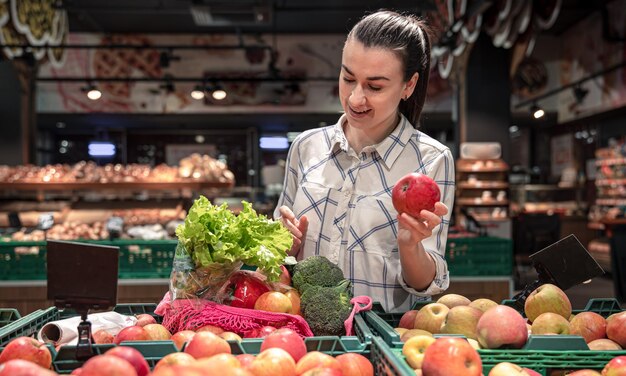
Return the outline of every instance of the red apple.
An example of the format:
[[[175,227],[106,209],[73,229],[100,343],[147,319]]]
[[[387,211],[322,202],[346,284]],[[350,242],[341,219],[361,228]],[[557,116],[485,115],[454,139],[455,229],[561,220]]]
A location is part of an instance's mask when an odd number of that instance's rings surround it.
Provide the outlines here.
[[[374,369],[372,364],[369,359],[362,355],[357,353],[346,353],[336,356],[335,359],[340,363],[343,375],[344,376],[374,376]]]
[[[394,186],[392,193],[392,203],[395,209],[401,214],[405,212],[415,218],[419,218],[422,210],[434,211],[435,203],[440,200],[440,190],[435,181],[426,175],[418,173],[410,173],[401,178]]]
[[[218,326],[212,325],[208,324],[210,325],[205,325],[197,329],[196,328],[196,332],[203,332],[207,331],[212,333],[218,335],[224,332],[224,330]]]
[[[120,357],[112,355],[97,355],[86,361],[82,367],[82,375],[95,376],[137,376],[137,373],[134,367],[126,360]]]
[[[424,376],[448,376],[452,375],[479,376],[482,374],[482,361],[477,351],[464,339],[456,337],[441,337],[426,348],[422,365],[422,371]]]
[[[117,345],[124,341],[146,341],[150,339],[147,331],[141,326],[133,325],[135,326],[130,326],[123,329],[115,336],[114,343]]]
[[[606,326],[607,326],[605,318],[594,312],[581,312],[573,317],[570,323],[570,334],[582,336],[585,340],[588,343],[598,339],[606,338]]]
[[[279,278],[279,282],[289,286],[291,285],[291,277],[287,269],[284,265],[281,265],[281,274]]]
[[[414,369],[421,369],[426,348],[435,342],[435,338],[431,336],[421,335],[420,335],[409,338],[403,345],[402,349],[402,353],[405,357],[407,363]]]
[[[242,368],[249,368],[249,367],[256,357],[254,355],[250,354],[240,354],[236,355],[237,358],[240,362]]]
[[[440,333],[441,328],[449,311],[449,308],[443,304],[439,303],[429,303],[421,308],[415,316],[415,321],[414,328],[424,330],[434,334]]]
[[[608,338],[619,344],[622,348],[626,348],[626,311],[624,311],[613,315],[607,319],[607,323],[606,332]]]
[[[258,329],[257,336],[257,338],[264,338],[268,336],[270,334],[277,330],[276,328],[272,326],[267,325]]]
[[[105,352],[105,355],[110,355],[119,357],[129,362],[134,368],[138,376],[144,376],[150,373],[150,368],[147,362],[142,354],[136,349],[131,347],[125,346],[117,346]]]
[[[80,376],[82,373],[82,367],[80,367],[75,369],[69,374],[71,375]]]
[[[290,299],[292,304],[292,308],[290,312],[289,311],[290,314],[301,315],[301,300],[299,292],[295,289],[290,289],[283,293],[286,296]]]
[[[144,326],[148,324],[153,324],[157,323],[155,318],[151,315],[146,313],[144,313],[136,315],[137,320],[136,325],[140,326]]]
[[[398,327],[403,328],[410,329],[414,329],[415,321],[415,317],[418,311],[419,310],[409,310],[402,315],[399,322]]]
[[[523,347],[527,340],[528,336],[528,329],[525,320],[519,312],[509,306],[499,305],[489,309],[482,315],[477,324],[477,339],[482,348],[488,349],[507,348],[511,348],[518,349]]]
[[[206,370],[226,370],[234,368],[240,368],[241,364],[237,357],[229,353],[221,353],[215,355],[197,360],[193,365],[194,368]]]
[[[192,364],[196,361],[195,358],[188,354],[183,352],[175,352],[166,355],[157,362],[154,368],[153,372],[156,372],[159,368],[172,366],[175,365],[187,365]]]
[[[452,308],[458,306],[466,306],[470,304],[471,302],[469,299],[461,295],[457,294],[445,294],[438,299],[437,302],[445,305],[449,308]]]
[[[566,374],[568,375],[566,376],[600,376],[602,375],[598,372],[594,370],[586,369],[582,369],[584,370],[578,370],[574,372]]]
[[[164,326],[160,324],[148,324],[143,327],[148,334],[149,340],[153,341],[166,340],[171,339],[171,334],[168,329]]]
[[[293,306],[291,300],[284,294],[280,292],[276,291],[269,291],[259,296],[255,303],[254,309],[268,311],[272,312],[287,313],[291,313]]]
[[[7,362],[13,359],[20,359],[32,362],[43,368],[48,369],[51,367],[52,359],[51,353],[45,344],[33,338],[22,336],[24,337],[19,337],[12,340],[6,345],[0,354],[0,364]]]
[[[296,332],[288,328],[281,328],[267,335],[263,341],[260,350],[263,351],[269,348],[281,348],[286,351],[291,355],[295,362],[297,362],[308,352],[303,338]]]
[[[0,364],[0,376],[53,376],[58,375],[54,372],[46,369],[30,361],[22,359],[11,359],[4,363]]]
[[[459,306],[455,306],[450,309],[441,328],[441,333],[446,334],[457,334],[464,335],[466,338],[477,339],[477,324],[483,313],[481,310],[465,305],[461,305]]]
[[[406,342],[411,338],[415,336],[423,335],[433,337],[433,334],[427,331],[420,329],[409,329],[404,332],[400,337],[401,342]]]
[[[212,333],[207,331],[197,333],[188,343],[185,347],[184,353],[185,352],[191,355],[195,358],[198,359],[222,353],[231,353],[231,348],[227,341]]]
[[[541,314],[547,312],[557,313],[565,318],[569,320],[572,310],[570,301],[566,294],[558,286],[551,284],[544,284],[535,289],[528,297],[525,303],[524,311],[529,321],[532,322]]]
[[[253,309],[258,298],[263,294],[271,290],[268,286],[252,276],[245,274],[241,274],[234,277],[235,285],[232,299],[230,305],[235,307]]]
[[[338,360],[330,355],[317,351],[311,351],[305,355],[297,362],[296,367],[296,374],[300,375],[304,373],[309,370],[316,368],[334,368],[340,371],[342,368]]]
[[[619,344],[609,339],[604,338],[600,339],[597,339],[592,341],[588,343],[588,346],[590,350],[598,351],[613,350],[622,350],[622,348]]]
[[[103,329],[99,329],[101,330],[98,330],[92,334],[93,340],[95,344],[110,344],[114,342],[114,340],[115,336],[107,331]]]
[[[188,330],[184,330],[176,333],[172,335],[171,339],[175,344],[179,350],[182,350],[184,343],[189,342],[193,337],[196,333],[195,331]]]
[[[526,376],[531,375],[523,369],[523,368],[516,364],[508,362],[500,362],[493,367],[488,374],[488,376]]]
[[[558,314],[550,312],[546,312],[541,314],[532,322],[531,329],[531,334],[544,335],[566,335],[570,333],[570,325],[569,321],[562,316]]]
[[[626,356],[616,356],[612,360],[608,362],[602,371],[601,376],[626,376]]]
[[[207,375],[206,370],[202,370],[193,368],[192,365],[171,365],[173,366],[161,367],[150,375],[153,376],[203,376]],[[231,376],[232,374],[224,370],[220,370],[220,376]]]
[[[252,362],[247,369],[256,376],[292,376],[296,375],[296,364],[291,355],[281,348],[270,348],[261,352],[260,352]]]
[[[300,375],[301,376],[344,376],[342,370],[340,370],[333,368],[323,367],[319,367],[321,368],[315,368],[311,369]]]

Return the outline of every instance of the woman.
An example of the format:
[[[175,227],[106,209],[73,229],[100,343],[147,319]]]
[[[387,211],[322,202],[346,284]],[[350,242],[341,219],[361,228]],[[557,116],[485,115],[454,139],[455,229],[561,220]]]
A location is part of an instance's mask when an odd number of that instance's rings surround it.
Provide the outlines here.
[[[454,193],[454,166],[450,149],[416,129],[426,96],[430,65],[430,43],[426,25],[418,19],[389,11],[380,11],[362,18],[350,32],[344,45],[339,83],[339,94],[344,113],[335,125],[306,131],[295,139],[289,151],[284,187],[275,214],[294,235],[294,244],[290,253],[300,259],[315,255],[323,255],[341,267],[345,276],[353,282],[354,295],[367,295],[380,302],[388,312],[407,311],[416,300],[424,300],[447,289],[449,283],[447,266],[444,256],[450,214],[448,208],[452,206]],[[392,204],[391,194],[394,184],[410,171],[427,174],[439,184],[442,198],[433,212],[421,211],[419,220],[404,213],[399,216]]]

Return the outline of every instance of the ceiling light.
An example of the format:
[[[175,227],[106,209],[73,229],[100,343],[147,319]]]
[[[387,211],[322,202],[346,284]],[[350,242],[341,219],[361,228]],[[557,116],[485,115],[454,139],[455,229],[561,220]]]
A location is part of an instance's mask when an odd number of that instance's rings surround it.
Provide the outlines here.
[[[87,97],[91,100],[97,100],[101,98],[102,94],[102,92],[92,83],[88,83],[87,86],[81,88],[81,91],[86,93]]]
[[[191,97],[196,100],[200,100],[204,98],[205,96],[204,89],[202,85],[196,85],[194,89],[191,92]]]
[[[224,90],[220,88],[218,88],[212,92],[212,95],[213,99],[218,100],[222,100],[226,98],[227,94],[228,93]]]
[[[535,104],[531,106],[531,113],[532,113],[534,118],[536,119],[540,119],[541,118],[545,115],[545,111],[540,107],[536,104]]]

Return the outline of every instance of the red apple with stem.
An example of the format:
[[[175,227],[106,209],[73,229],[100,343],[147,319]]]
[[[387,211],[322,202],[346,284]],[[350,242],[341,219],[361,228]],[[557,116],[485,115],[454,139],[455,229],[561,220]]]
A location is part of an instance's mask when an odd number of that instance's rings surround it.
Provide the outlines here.
[[[406,213],[418,219],[422,210],[434,211],[435,203],[441,200],[440,190],[435,181],[426,175],[418,173],[409,173],[400,179],[394,186],[392,193],[392,204],[399,214]]]

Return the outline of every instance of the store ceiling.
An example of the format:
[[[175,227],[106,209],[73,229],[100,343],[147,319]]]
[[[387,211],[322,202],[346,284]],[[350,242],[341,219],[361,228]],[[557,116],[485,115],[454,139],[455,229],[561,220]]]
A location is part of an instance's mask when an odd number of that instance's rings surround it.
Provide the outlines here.
[[[233,0],[63,0],[63,7],[68,11],[70,18],[70,27],[72,32],[135,33],[205,33],[209,32],[276,33],[346,33],[355,22],[366,12],[382,8],[386,8],[418,14],[435,9],[435,0]],[[602,7],[612,0],[563,0],[561,12],[556,23],[547,33],[559,35],[574,26],[581,20]],[[489,0],[473,0],[489,2]]]

